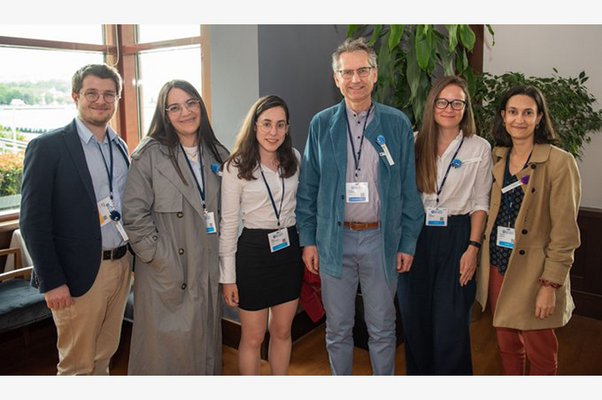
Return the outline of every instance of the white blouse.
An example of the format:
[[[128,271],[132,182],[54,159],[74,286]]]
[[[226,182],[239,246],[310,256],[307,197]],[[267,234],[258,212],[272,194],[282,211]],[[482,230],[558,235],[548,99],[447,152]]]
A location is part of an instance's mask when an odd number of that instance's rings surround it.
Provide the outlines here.
[[[492,166],[491,145],[484,139],[476,135],[465,137],[461,148],[455,158],[461,161],[461,165],[457,168],[451,167],[440,195],[438,206],[447,209],[449,215],[471,214],[478,210],[489,211],[489,198],[492,182]],[[458,135],[449,145],[443,155],[437,158],[437,185],[440,187],[448,167],[461,141],[463,135],[461,130]],[[436,193],[428,194],[422,193],[422,199],[424,207],[437,207],[437,197]]]
[[[296,222],[295,216],[296,198],[299,176],[299,168],[292,177],[284,178],[284,198],[283,200],[283,181],[279,174],[265,166],[255,169],[253,175],[256,179],[249,181],[237,178],[238,168],[230,164],[229,170],[224,165],[221,188],[221,215],[219,247],[220,283],[236,283],[235,260],[238,238],[241,231],[241,225],[250,229],[278,229],[278,221],[264,181],[261,175],[262,169],[278,210],[282,199],[282,208],[280,212],[280,228],[295,226]],[[300,153],[293,148],[296,157],[300,161]]]

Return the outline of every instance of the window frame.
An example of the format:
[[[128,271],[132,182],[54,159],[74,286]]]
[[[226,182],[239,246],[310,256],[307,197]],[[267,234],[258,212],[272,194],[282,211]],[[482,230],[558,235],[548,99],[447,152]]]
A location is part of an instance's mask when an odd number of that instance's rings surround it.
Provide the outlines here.
[[[130,24],[102,24],[104,44],[97,44],[26,38],[16,37],[0,36],[0,47],[12,47],[28,49],[57,50],[96,52],[102,53],[107,64],[114,65],[121,75],[124,83],[122,94],[115,117],[111,120],[110,124],[126,142],[130,151],[134,150],[139,143],[143,133],[141,127],[141,101],[136,83],[139,79],[138,56],[141,52],[157,49],[170,48],[196,45],[200,46],[201,62],[201,70],[202,94],[210,119],[211,113],[209,27],[205,25],[199,25],[199,36],[140,43],[136,41],[138,25]],[[4,222],[18,220],[19,210],[0,216],[0,224]]]

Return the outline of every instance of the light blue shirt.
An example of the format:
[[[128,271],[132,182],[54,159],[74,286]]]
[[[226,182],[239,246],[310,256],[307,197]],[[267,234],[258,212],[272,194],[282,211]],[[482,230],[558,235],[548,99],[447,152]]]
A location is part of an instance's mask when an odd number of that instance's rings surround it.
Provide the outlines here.
[[[97,202],[109,196],[110,192],[109,179],[107,171],[107,166],[110,170],[110,162],[109,143],[106,138],[99,144],[95,137],[79,118],[75,118],[78,134],[80,138],[86,161],[91,177]],[[106,131],[110,137],[113,155],[113,199],[114,205],[117,211],[122,215],[122,199],[128,171],[128,167],[124,155],[127,151],[121,144],[117,135],[109,126]],[[102,250],[110,250],[121,246],[126,243],[117,229],[114,222],[111,222],[101,227],[102,245]],[[106,161],[106,168],[103,159],[103,154]]]

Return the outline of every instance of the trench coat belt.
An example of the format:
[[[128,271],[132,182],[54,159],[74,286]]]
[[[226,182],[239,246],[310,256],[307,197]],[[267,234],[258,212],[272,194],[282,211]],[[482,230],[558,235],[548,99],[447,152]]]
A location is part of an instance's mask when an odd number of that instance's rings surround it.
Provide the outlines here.
[[[355,231],[363,231],[367,230],[376,229],[379,227],[379,222],[370,222],[366,223],[360,222],[349,222],[345,221],[344,223],[344,227],[350,230]]]
[[[105,260],[116,260],[121,258],[126,254],[128,247],[127,245],[124,245],[117,248],[110,250],[104,250],[102,253],[102,259]]]

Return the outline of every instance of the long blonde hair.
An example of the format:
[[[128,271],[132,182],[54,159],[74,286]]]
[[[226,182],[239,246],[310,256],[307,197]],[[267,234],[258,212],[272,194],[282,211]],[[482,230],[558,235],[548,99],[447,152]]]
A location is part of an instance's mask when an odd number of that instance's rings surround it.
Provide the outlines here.
[[[436,192],[437,178],[436,164],[437,156],[437,148],[438,126],[434,118],[434,114],[435,102],[442,90],[451,84],[459,87],[464,91],[466,101],[463,118],[460,122],[460,127],[465,137],[470,137],[475,133],[476,129],[471,103],[466,81],[460,77],[456,76],[445,76],[436,81],[432,87],[427,98],[423,114],[422,125],[417,135],[415,144],[416,172],[417,186],[420,192],[429,194]]]

